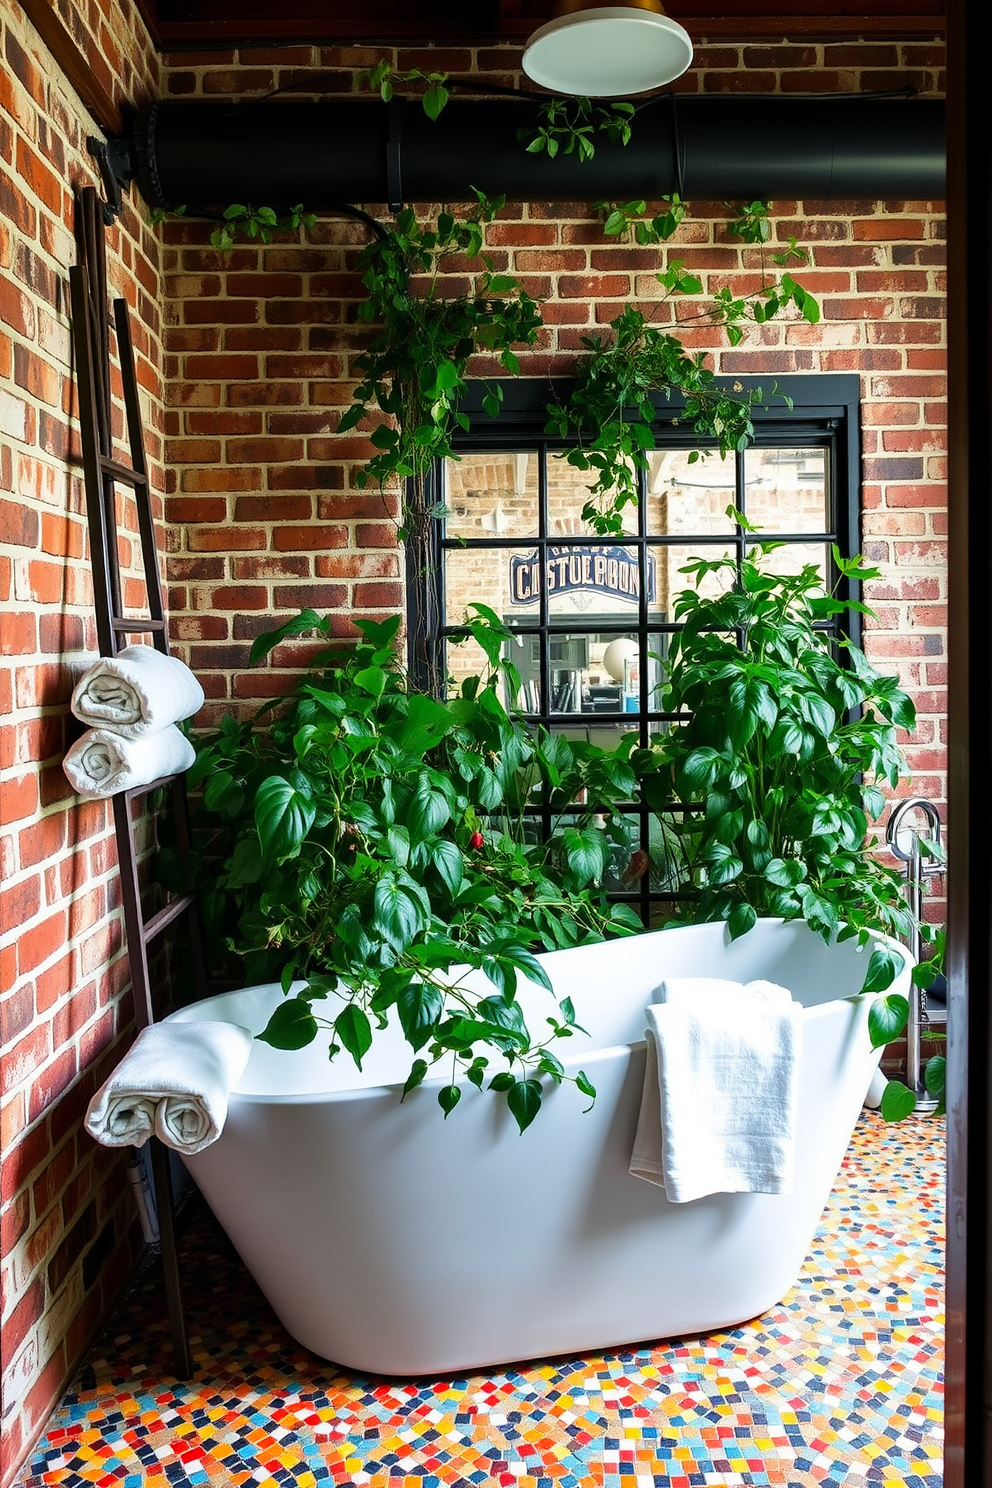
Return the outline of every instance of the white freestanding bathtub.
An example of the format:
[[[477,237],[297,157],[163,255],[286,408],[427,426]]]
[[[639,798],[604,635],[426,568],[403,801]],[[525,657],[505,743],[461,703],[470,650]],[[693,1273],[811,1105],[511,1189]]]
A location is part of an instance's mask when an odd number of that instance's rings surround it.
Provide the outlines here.
[[[299,1052],[284,1052],[256,1042],[220,1140],[186,1162],[205,1197],[289,1333],[313,1352],[356,1370],[391,1375],[443,1374],[542,1355],[592,1351],[636,1341],[723,1328],[759,1314],[782,1298],[797,1279],[878,1060],[866,1030],[870,998],[857,996],[869,959],[849,942],[829,947],[799,922],[764,921],[734,943],[721,923],[650,933],[541,957],[559,997],[570,996],[587,1032],[557,1046],[569,1069],[584,1068],[599,1092],[592,1110],[573,1084],[549,1088],[534,1124],[521,1135],[500,1097],[465,1084],[458,1108],[445,1120],[435,1098],[445,1074],[398,1100],[412,1055],[398,1033],[379,1034],[360,1074],[345,1053],[329,1063],[325,1037]],[[677,1206],[668,1202],[662,1189],[628,1175],[644,1070],[644,1008],[663,977],[709,974],[744,981],[763,976],[790,988],[805,1010],[795,1189],[791,1195],[721,1194]],[[260,1031],[282,995],[275,985],[212,997],[172,1016],[180,1020],[224,1018]],[[547,992],[527,983],[522,995],[532,1033],[556,1007]],[[907,991],[911,966],[903,949],[888,941],[903,957],[904,969],[893,990]]]

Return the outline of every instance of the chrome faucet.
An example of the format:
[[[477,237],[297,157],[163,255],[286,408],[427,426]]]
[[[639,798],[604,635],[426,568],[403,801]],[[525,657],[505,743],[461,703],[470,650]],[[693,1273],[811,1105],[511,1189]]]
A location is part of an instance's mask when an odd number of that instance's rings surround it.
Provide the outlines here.
[[[941,822],[936,808],[931,801],[919,796],[902,801],[889,818],[886,834],[887,842],[894,856],[905,864],[907,906],[912,917],[910,948],[916,961],[921,960],[922,940],[920,926],[922,915],[924,880],[939,870],[939,862],[925,862],[921,844],[924,838],[939,847],[941,842]],[[910,993],[907,1027],[906,1086],[916,1094],[918,1111],[935,1109],[937,1102],[930,1097],[921,1076],[921,1034],[923,1025],[927,1022],[925,990],[913,984]],[[906,824],[906,818],[915,812],[926,818],[927,830],[923,833],[915,826]],[[910,837],[907,848],[903,833]]]

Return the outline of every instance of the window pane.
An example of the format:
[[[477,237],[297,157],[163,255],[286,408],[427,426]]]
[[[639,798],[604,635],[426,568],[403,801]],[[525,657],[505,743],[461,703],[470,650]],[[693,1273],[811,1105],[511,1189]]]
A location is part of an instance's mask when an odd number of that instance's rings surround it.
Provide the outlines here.
[[[805,533],[810,532],[824,533],[830,530],[826,450],[822,448],[768,447],[752,447],[745,453],[745,485],[744,510],[751,525],[769,532]]]
[[[445,555],[445,612],[448,625],[460,625],[470,603],[480,602],[491,607],[508,623],[537,620],[539,612],[540,577],[536,551],[532,549],[492,549],[449,549]]]
[[[812,564],[820,575],[824,589],[827,583],[829,549],[823,544],[799,544],[787,543],[778,547],[762,559],[761,567],[768,572],[793,575],[799,573],[805,565]]]
[[[711,560],[735,557],[736,549],[728,545],[699,543],[669,545],[653,547],[650,551],[655,563],[655,598],[650,609],[658,618],[671,619],[673,615],[674,596],[683,591],[695,587],[694,575],[680,572],[690,561],[699,558]],[[703,596],[714,597],[726,591],[733,583],[733,570],[723,570],[705,576],[699,586],[698,592]]]
[[[561,455],[548,455],[548,532],[551,537],[574,535],[595,535],[595,528],[582,519],[581,512],[589,497],[590,488],[595,482],[595,472],[575,470]],[[634,504],[626,507],[622,514],[623,533],[636,533],[638,525],[638,506]]]
[[[556,714],[582,714],[586,716],[608,713],[637,714],[640,709],[641,658],[635,630],[627,634],[603,633],[553,633],[548,638],[549,681],[550,687],[549,712]],[[660,663],[648,658],[648,688],[656,687],[660,674]]]
[[[446,536],[470,538],[532,536],[538,533],[538,478],[539,458],[536,453],[491,452],[466,454],[460,460],[448,460],[446,470],[447,505],[451,513],[446,522]]]
[[[722,459],[717,451],[704,452],[679,449],[655,450],[649,457],[647,528],[652,535],[680,534],[709,536],[734,533],[735,521],[726,515],[726,508],[737,505],[736,464],[732,454]],[[700,457],[694,462],[689,461],[693,452]]]
[[[681,814],[674,813],[670,815],[651,814],[648,818],[648,840],[650,887],[654,892],[677,893],[689,888],[690,874]]]
[[[448,677],[447,696],[454,696],[458,694],[465,679],[474,676],[487,677],[489,672],[488,660],[484,651],[472,637],[456,642],[449,637],[446,642],[446,660]]]
[[[550,615],[554,617],[573,616],[585,619],[600,617],[623,620],[628,617],[636,624],[641,584],[641,577],[636,547],[605,543],[593,546],[549,545],[547,561],[547,580]],[[649,603],[652,585],[649,572]]]

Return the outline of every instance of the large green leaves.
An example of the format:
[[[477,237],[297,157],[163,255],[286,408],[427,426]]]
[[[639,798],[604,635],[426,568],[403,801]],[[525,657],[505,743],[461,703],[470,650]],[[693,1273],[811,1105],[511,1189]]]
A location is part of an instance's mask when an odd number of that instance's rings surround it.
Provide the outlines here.
[[[310,795],[282,776],[274,775],[261,782],[256,793],[254,810],[255,822],[263,854],[268,858],[278,861],[297,855],[315,819],[316,807]]]
[[[603,833],[595,827],[580,828],[568,827],[561,832],[561,848],[571,876],[579,887],[601,878],[608,860],[608,845]]]
[[[869,1011],[869,1031],[873,1047],[880,1047],[898,1038],[906,1026],[909,1008],[908,999],[898,994],[877,997]]]
[[[429,983],[414,980],[398,997],[397,1009],[406,1039],[414,1050],[421,1049],[431,1036],[441,1014],[444,1001],[441,989]]]
[[[386,873],[379,880],[375,887],[373,903],[374,927],[396,951],[404,951],[425,926],[426,918],[422,904],[418,898],[392,874]]]
[[[309,1003],[302,999],[293,998],[276,1006],[265,1028],[257,1037],[276,1048],[284,1050],[295,1050],[310,1044],[317,1035],[318,1025],[311,1012]]]

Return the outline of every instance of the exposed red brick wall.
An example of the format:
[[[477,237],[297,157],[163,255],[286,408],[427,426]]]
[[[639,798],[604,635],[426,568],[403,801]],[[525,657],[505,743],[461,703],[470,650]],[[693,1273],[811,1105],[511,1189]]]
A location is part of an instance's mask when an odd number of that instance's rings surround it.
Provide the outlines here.
[[[84,139],[92,127],[16,7],[4,18],[0,110],[0,512],[0,650],[0,785],[4,798],[0,861],[5,892],[1,1006],[7,1055],[2,1092],[5,1472],[24,1451],[137,1245],[116,1162],[82,1136],[78,1123],[89,1095],[112,1061],[128,1017],[113,843],[107,808],[71,802],[61,774],[71,653],[93,643],[82,496],[72,437],[65,269],[73,259],[69,185],[93,179]],[[309,242],[214,251],[201,224],[170,224],[163,261],[137,202],[109,234],[111,283],[135,305],[154,481],[166,494],[174,641],[202,677],[215,713],[282,687],[284,674],[245,671],[251,637],[303,603],[332,612],[343,631],[352,612],[394,612],[403,602],[394,495],[356,489],[354,472],[367,450],[360,435],[336,436],[364,329],[354,323],[356,227],[323,221]],[[945,444],[941,220],[939,203],[776,203],[778,235],[794,232],[814,249],[809,283],[824,300],[822,325],[771,324],[733,352],[707,331],[691,336],[724,373],[859,372],[864,390],[865,544],[884,575],[869,591],[880,615],[868,638],[871,656],[898,669],[920,706],[921,723],[910,749],[916,791],[944,800]],[[568,371],[582,336],[634,299],[658,297],[650,255],[605,241],[585,203],[507,207],[492,231],[495,254],[546,299],[542,345],[524,360],[524,372]],[[355,70],[378,59],[379,51],[295,48],[172,54],[161,77],[131,7],[102,0],[85,13],[61,0],[58,9],[118,101],[164,92],[175,97],[259,94],[315,68],[334,72],[329,87],[352,92]],[[943,86],[939,43],[782,44],[701,46],[683,89],[809,92]],[[726,238],[720,204],[697,203],[675,246],[712,281],[752,271],[748,254]],[[517,51],[404,52],[399,66],[442,67],[512,81]],[[100,1257],[95,1280],[83,1287],[85,1255]],[[162,367],[169,380],[164,424],[158,400]]]
[[[397,609],[403,599],[394,533],[395,496],[355,488],[355,469],[367,449],[359,434],[334,435],[338,414],[348,404],[362,331],[353,318],[359,287],[351,269],[361,232],[350,223],[322,220],[307,242],[237,247],[225,256],[209,247],[204,225],[171,223],[166,256],[170,561],[173,617],[212,698],[222,705],[282,686],[273,672],[244,674],[249,642],[275,616],[307,603],[334,611]],[[686,331],[687,344],[710,352],[723,373],[857,372],[863,387],[865,549],[884,574],[868,593],[879,609],[867,640],[873,659],[900,672],[922,715],[909,752],[915,792],[944,799],[945,446],[942,204],[933,202],[778,202],[774,204],[777,237],[797,236],[814,254],[803,280],[822,299],[823,319],[815,328],[795,320],[755,329],[736,351],[709,328]],[[509,204],[488,235],[499,267],[509,266],[545,304],[541,348],[522,357],[523,373],[568,372],[585,336],[629,302],[658,300],[655,253],[605,240],[588,204]],[[684,89],[808,92],[916,87],[929,94],[941,90],[942,47],[938,43],[701,45]],[[173,54],[165,86],[175,96],[264,92],[300,78],[309,66],[331,72],[330,88],[351,91],[355,70],[382,55],[370,49],[324,50]],[[671,249],[712,286],[752,287],[756,254],[727,237],[722,203],[696,202]],[[451,49],[433,54],[398,52],[399,68],[432,65],[508,79],[515,53]]]
[[[62,774],[72,656],[96,649],[70,344],[67,269],[73,261],[73,192],[96,181],[85,141],[95,127],[17,4],[0,15],[0,717],[1,1022],[4,1051],[0,1109],[2,1151],[3,1417],[2,1477],[7,1482],[62,1390],[69,1372],[138,1255],[140,1244],[120,1158],[98,1147],[81,1131],[81,1115],[129,1022],[128,971],[122,935],[110,807],[74,799]],[[158,242],[142,211],[129,204],[121,224],[108,232],[108,269],[112,292],[125,295],[133,307],[155,485],[161,490],[161,429]],[[152,95],[159,91],[158,65],[129,6],[103,0],[85,12],[66,6],[66,21],[116,101]]]

